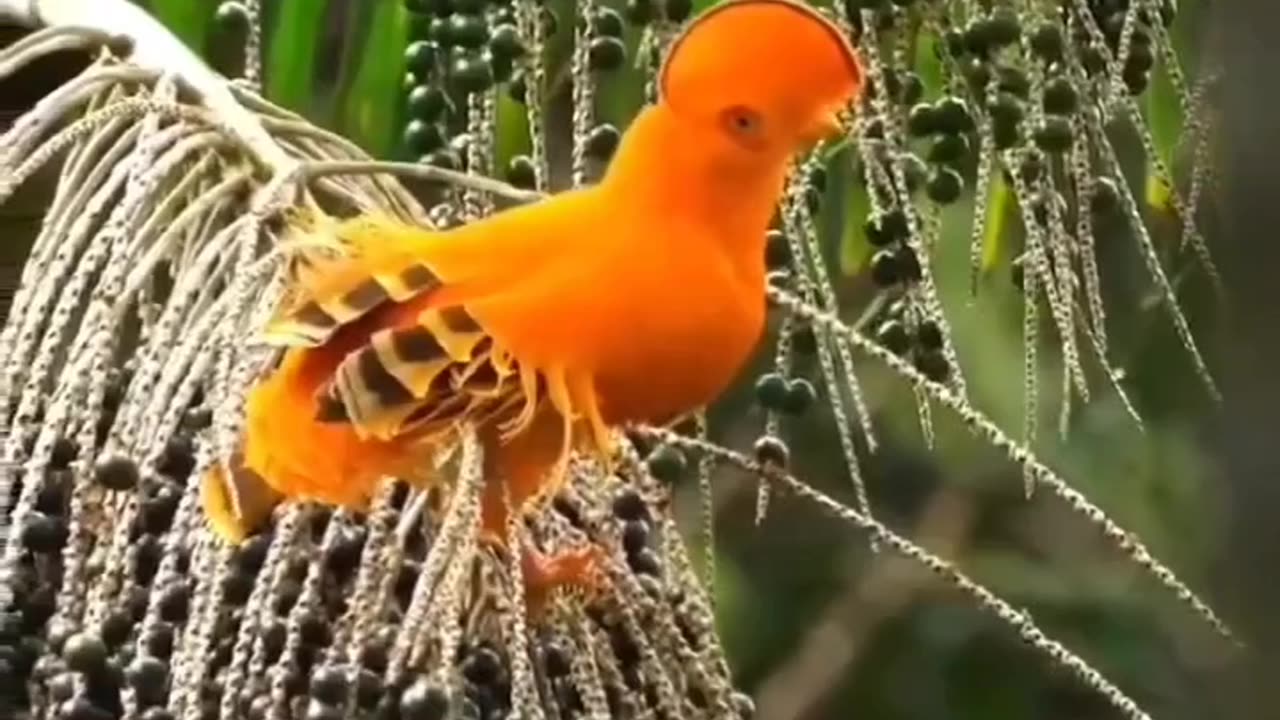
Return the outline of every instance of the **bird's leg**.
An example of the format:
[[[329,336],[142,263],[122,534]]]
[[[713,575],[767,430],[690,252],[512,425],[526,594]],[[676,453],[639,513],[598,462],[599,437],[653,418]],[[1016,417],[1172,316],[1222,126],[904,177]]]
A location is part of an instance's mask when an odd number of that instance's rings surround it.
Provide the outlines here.
[[[593,544],[586,544],[546,554],[528,541],[517,539],[518,551],[521,555],[521,570],[528,613],[536,618],[546,609],[556,590],[563,590],[593,594],[601,588],[603,581],[604,549]],[[512,552],[505,528],[510,510],[506,502],[499,482],[489,482],[482,500],[483,523],[481,537],[504,553]]]
[[[552,407],[543,405],[527,429],[504,442],[496,427],[481,434],[485,446],[486,483],[481,506],[482,537],[506,551],[519,551],[522,555],[521,563],[526,596],[531,613],[540,613],[556,589],[576,589],[590,592],[599,587],[604,550],[591,544],[546,554],[526,542],[521,542],[519,548],[508,548],[507,525],[511,512],[518,513],[559,490],[564,481],[564,468],[560,461],[566,431],[561,416]]]
[[[591,545],[561,551],[550,555],[543,553],[531,545],[523,544],[521,549],[523,578],[525,585],[526,600],[530,615],[536,617],[542,614],[557,589],[579,590],[591,594],[599,590],[602,583],[600,569],[604,561],[604,549]]]
[[[612,475],[616,467],[616,446],[611,432],[604,420],[599,405],[599,398],[595,388],[593,379],[588,375],[579,373],[569,377],[569,388],[572,400],[577,407],[581,408],[588,425],[595,452],[603,466],[604,475]]]

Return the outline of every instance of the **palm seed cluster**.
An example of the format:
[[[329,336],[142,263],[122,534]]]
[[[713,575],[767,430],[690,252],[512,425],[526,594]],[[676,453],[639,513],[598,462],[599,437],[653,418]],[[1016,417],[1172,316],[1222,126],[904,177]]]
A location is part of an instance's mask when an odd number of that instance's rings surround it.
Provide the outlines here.
[[[405,0],[411,31],[405,54],[403,149],[417,164],[378,165],[352,144],[259,97],[259,2],[223,3],[218,14],[247,25],[245,77],[198,107],[181,95],[163,68],[132,66],[127,47],[82,30],[48,28],[0,52],[0,64],[23,65],[50,51],[60,33],[98,54],[94,64],[0,136],[0,204],[43,167],[58,163],[62,174],[0,338],[0,513],[7,530],[0,562],[0,717],[69,720],[569,718],[747,718],[752,701],[736,690],[716,632],[706,576],[712,574],[711,477],[726,465],[760,478],[757,515],[764,517],[772,490],[783,490],[862,531],[876,549],[916,560],[1046,658],[1049,672],[1066,672],[1129,718],[1148,717],[1124,692],[995,593],[878,521],[861,474],[878,444],[854,357],[872,359],[912,386],[927,439],[934,412],[949,412],[1025,471],[1028,484],[1058,498],[1222,636],[1231,637],[1220,619],[1140,542],[1035,456],[1039,307],[1049,307],[1068,386],[1089,400],[1083,356],[1091,357],[1123,399],[1124,389],[1109,356],[1093,228],[1105,218],[1129,224],[1175,326],[1208,387],[1213,387],[1109,137],[1117,121],[1136,128],[1155,172],[1168,181],[1187,245],[1216,278],[1195,214],[1205,171],[1197,163],[1184,183],[1173,179],[1134,100],[1163,71],[1180,94],[1196,158],[1206,135],[1195,119],[1202,89],[1188,87],[1168,36],[1175,9],[1170,0],[843,0],[832,14],[863,54],[869,84],[843,143],[820,149],[797,168],[766,247],[776,331],[772,367],[754,382],[763,430],[748,454],[717,445],[702,418],[672,430],[632,427],[621,441],[625,461],[613,472],[576,460],[566,489],[506,529],[508,544],[550,552],[592,545],[606,558],[599,586],[526,598],[518,557],[496,551],[477,536],[482,463],[476,442],[465,437],[446,459],[450,481],[423,494],[389,481],[366,515],[295,505],[239,548],[221,545],[202,525],[195,479],[236,442],[244,390],[274,357],[242,340],[268,313],[281,288],[280,215],[304,197],[336,212],[375,208],[421,224],[456,222],[491,211],[495,195],[517,200],[563,176],[582,184],[613,154],[620,131],[597,120],[594,90],[636,57],[650,84],[665,43],[693,11],[689,0],[579,1],[568,19],[537,0]],[[1005,196],[1024,228],[1010,270],[1025,298],[1026,424],[1018,441],[973,406],[934,277],[943,213],[973,196],[971,270],[977,290],[990,205]],[[851,219],[867,249],[866,278],[876,295],[858,323],[845,323],[819,221],[831,202],[836,162],[850,166],[871,210]],[[821,405],[836,427],[855,501],[841,504],[789,474],[788,421]],[[692,480],[701,491],[707,557],[695,564],[673,519],[673,489]],[[500,93],[517,102],[528,119],[530,150],[494,166],[495,107]],[[548,153],[547,107],[565,95],[572,111],[567,169]],[[443,201],[428,212],[386,172],[452,183]],[[546,44],[565,31],[574,35],[566,68],[551,68]],[[514,188],[482,182],[480,176],[503,176]]]

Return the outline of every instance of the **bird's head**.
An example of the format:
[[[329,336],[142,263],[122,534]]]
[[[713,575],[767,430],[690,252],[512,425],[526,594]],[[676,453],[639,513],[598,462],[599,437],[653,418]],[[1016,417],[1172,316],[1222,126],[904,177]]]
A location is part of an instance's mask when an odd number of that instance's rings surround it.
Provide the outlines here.
[[[839,130],[838,113],[852,105],[863,84],[863,72],[854,50],[838,28],[812,8],[792,0],[730,0],[703,13],[673,42],[659,76],[660,99],[682,122],[700,128],[702,139],[721,150],[725,160],[743,169],[757,163],[775,165]]]

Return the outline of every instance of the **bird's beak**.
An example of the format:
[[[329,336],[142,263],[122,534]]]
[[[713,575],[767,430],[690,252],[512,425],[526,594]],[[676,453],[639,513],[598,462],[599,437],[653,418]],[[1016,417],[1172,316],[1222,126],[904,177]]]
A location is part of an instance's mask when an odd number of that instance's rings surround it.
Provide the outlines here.
[[[810,144],[844,133],[844,128],[840,118],[839,108],[835,109],[824,109],[818,112],[804,135],[806,141]]]
[[[838,111],[824,111],[819,115],[819,119],[817,125],[822,138],[825,138],[842,133],[843,127]]]

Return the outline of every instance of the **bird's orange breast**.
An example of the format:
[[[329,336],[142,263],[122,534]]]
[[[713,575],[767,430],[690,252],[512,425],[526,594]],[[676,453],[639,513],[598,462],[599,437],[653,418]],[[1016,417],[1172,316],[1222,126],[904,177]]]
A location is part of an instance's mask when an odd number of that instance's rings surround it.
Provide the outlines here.
[[[615,309],[622,321],[611,323],[601,332],[602,344],[595,382],[605,420],[611,423],[631,421],[662,422],[710,403],[732,383],[759,343],[763,330],[765,313],[763,263],[742,265],[724,252],[724,245],[699,237],[687,237],[678,228],[661,238],[649,238],[654,247],[648,259],[634,262],[629,271],[632,292],[624,296],[629,306]]]

